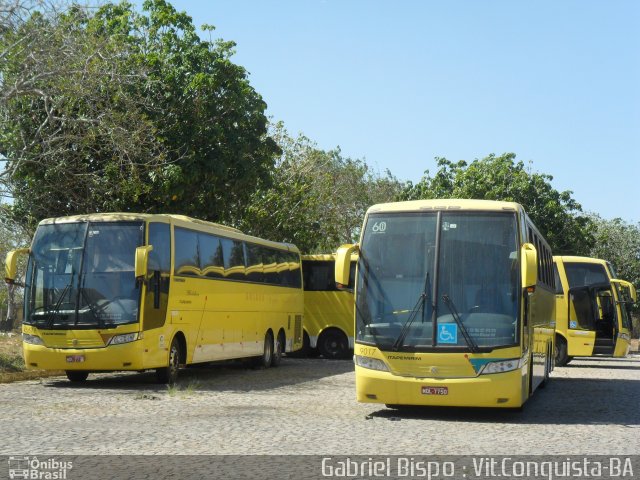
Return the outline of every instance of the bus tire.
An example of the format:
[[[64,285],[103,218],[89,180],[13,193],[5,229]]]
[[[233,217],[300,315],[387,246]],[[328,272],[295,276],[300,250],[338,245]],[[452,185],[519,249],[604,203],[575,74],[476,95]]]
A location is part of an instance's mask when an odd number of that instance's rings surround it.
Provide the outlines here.
[[[181,352],[181,348],[180,343],[177,337],[174,337],[172,341],[169,353],[168,363],[167,367],[156,368],[156,376],[158,383],[166,384],[172,386],[176,384],[178,379],[178,373],[180,364]]]
[[[280,331],[275,342],[274,347],[273,354],[271,362],[271,366],[275,367],[279,366],[282,360],[283,355],[285,348],[285,341],[286,343],[284,332]]]
[[[567,343],[565,339],[561,336],[557,336],[555,344],[555,365],[559,367],[565,366],[568,363],[569,359],[567,352]]]
[[[333,360],[338,359],[343,359],[348,357],[349,347],[349,343],[347,337],[341,330],[334,328],[323,331],[318,340],[318,349],[324,358]]]
[[[254,365],[258,368],[268,368],[271,366],[273,359],[274,346],[273,335],[269,329],[265,335],[263,350],[263,354],[260,356],[255,358],[255,362]]]
[[[80,383],[86,381],[88,377],[89,372],[85,371],[73,370],[68,370],[66,371],[65,372],[67,377],[69,381],[76,383]]]

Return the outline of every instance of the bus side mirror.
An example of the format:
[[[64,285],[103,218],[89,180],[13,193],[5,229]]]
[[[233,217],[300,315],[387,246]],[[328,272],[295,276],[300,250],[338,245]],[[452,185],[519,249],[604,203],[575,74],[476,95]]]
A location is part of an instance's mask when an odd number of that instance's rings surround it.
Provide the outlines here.
[[[357,253],[359,248],[358,244],[346,244],[339,247],[337,251],[335,265],[335,282],[337,283],[338,289],[344,289],[349,285],[350,275],[350,266],[352,253]]]
[[[149,253],[153,250],[153,246],[149,245],[145,246],[141,246],[136,248],[135,255],[135,275],[136,279],[140,280],[144,280],[147,276]]]
[[[521,248],[522,268],[521,272],[522,276],[523,288],[535,287],[537,283],[537,252],[534,245],[530,243],[524,243]]]
[[[27,254],[30,252],[30,248],[20,248],[7,253],[5,261],[5,282],[9,284],[14,284],[17,273],[17,261],[19,256]]]

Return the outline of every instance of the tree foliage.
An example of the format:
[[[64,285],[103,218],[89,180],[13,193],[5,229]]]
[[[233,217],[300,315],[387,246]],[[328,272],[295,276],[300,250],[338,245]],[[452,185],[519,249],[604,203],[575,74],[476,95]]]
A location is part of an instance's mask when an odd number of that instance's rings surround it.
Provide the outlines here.
[[[640,288],[640,224],[630,224],[619,218],[608,220],[604,219],[594,213],[591,217],[594,227],[595,242],[588,256],[609,260],[614,265],[618,277],[632,283]]]
[[[492,155],[469,163],[462,161],[455,163],[443,158],[437,158],[438,171],[432,176],[427,169],[421,181],[414,185],[410,183],[406,186],[402,194],[402,199],[407,200],[445,198],[461,198],[511,201],[520,203],[550,244],[554,254],[587,254],[593,245],[592,222],[582,211],[581,205],[573,199],[571,191],[559,192],[551,186],[552,176],[528,171],[522,161],[516,161],[516,154],[508,153],[500,156]]]
[[[341,244],[355,241],[360,230],[366,209],[372,204],[394,200],[401,190],[401,183],[387,171],[384,175],[376,174],[364,160],[346,158],[338,148],[327,151],[319,149],[316,144],[303,135],[293,139],[280,122],[273,129],[273,135],[282,150],[282,154],[270,176],[271,187],[258,189],[252,197],[241,223],[243,229],[255,235],[295,243],[304,253],[332,252]]]
[[[5,209],[5,217],[31,228],[42,217],[105,211],[175,212],[217,221],[229,221],[246,202],[255,186],[267,177],[279,148],[267,134],[266,104],[248,82],[246,69],[231,62],[234,42],[201,40],[189,16],[176,10],[164,0],[146,0],[141,14],[128,3],[106,4],[95,11],[73,5],[62,13],[51,9],[42,12],[33,9],[20,20],[8,22],[0,32],[0,153],[8,159],[0,181],[6,193],[14,198],[13,204]]]

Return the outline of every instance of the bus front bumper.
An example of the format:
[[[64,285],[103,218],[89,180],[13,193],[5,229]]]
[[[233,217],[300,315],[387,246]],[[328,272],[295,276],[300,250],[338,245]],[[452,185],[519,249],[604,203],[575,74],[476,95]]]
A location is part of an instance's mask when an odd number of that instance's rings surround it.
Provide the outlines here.
[[[356,366],[356,389],[358,402],[381,403],[389,405],[441,406],[464,407],[485,407],[518,408],[524,403],[527,390],[526,385],[526,370],[519,369],[509,372],[486,375],[470,378],[456,378],[446,379],[406,377],[394,375],[389,372],[378,371]]]
[[[28,369],[53,370],[113,371],[128,370],[144,370],[141,340],[128,343],[98,348],[80,349],[54,348],[38,345],[23,343],[23,349],[25,364]]]

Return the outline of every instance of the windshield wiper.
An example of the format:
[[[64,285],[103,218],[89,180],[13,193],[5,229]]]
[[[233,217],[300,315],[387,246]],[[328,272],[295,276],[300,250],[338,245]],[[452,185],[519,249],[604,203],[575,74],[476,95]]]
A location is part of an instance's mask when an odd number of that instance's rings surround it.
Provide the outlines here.
[[[54,316],[58,314],[61,305],[65,295],[70,288],[73,282],[73,275],[72,273],[70,281],[64,288],[62,292],[58,298],[53,308],[47,312],[47,315],[45,319],[45,326],[48,328],[52,328],[54,320]]]
[[[453,318],[456,323],[459,327],[465,341],[469,347],[472,353],[477,353],[479,350],[479,348],[469,333],[462,321],[459,315],[454,303],[451,299],[447,294],[443,294],[442,299],[450,311]]]
[[[420,295],[413,309],[412,309],[409,317],[403,326],[398,337],[392,345],[392,348],[395,352],[399,349],[405,339],[411,325],[414,322],[420,308],[422,309],[422,321],[424,324],[425,318],[425,307],[428,297],[427,293],[429,286],[429,272],[427,272],[425,279],[423,290]]]

